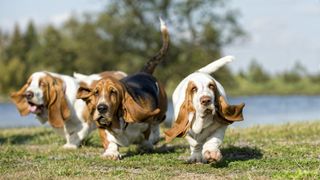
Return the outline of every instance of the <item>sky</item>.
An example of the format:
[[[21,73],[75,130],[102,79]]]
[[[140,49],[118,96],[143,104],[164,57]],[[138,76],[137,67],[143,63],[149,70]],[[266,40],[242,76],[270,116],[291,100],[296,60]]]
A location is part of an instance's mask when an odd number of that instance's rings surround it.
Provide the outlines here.
[[[229,8],[236,8],[240,13],[238,19],[240,24],[247,33],[248,37],[243,40],[224,48],[223,55],[234,55],[236,59],[229,67],[234,71],[238,71],[247,68],[252,59],[256,59],[268,72],[273,73],[281,72],[292,68],[296,62],[299,62],[307,68],[308,72],[313,73],[320,72],[320,0],[229,0],[228,4]],[[17,22],[23,30],[28,22],[31,18],[37,26],[40,27],[50,23],[59,26],[73,14],[80,14],[84,12],[97,12],[102,10],[106,1],[98,0],[0,0],[0,29],[7,31],[11,31]]]

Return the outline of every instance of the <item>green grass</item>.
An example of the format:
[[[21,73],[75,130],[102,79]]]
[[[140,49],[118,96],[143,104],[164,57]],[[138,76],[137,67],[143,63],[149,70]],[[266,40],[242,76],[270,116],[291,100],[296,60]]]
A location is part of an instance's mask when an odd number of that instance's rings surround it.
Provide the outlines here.
[[[137,152],[134,146],[119,149],[124,155],[124,159],[120,161],[113,161],[101,158],[102,149],[97,132],[93,133],[79,150],[65,150],[61,148],[64,142],[62,138],[58,136],[49,128],[30,128],[0,129],[0,179],[267,179],[320,179],[320,122],[310,122],[308,123],[290,124],[279,126],[258,126],[242,129],[228,129],[222,149],[224,158],[219,164],[186,164],[185,161],[188,157],[189,153],[188,145],[184,139],[175,139],[172,144],[165,145],[164,141],[160,142],[153,153],[145,154]]]

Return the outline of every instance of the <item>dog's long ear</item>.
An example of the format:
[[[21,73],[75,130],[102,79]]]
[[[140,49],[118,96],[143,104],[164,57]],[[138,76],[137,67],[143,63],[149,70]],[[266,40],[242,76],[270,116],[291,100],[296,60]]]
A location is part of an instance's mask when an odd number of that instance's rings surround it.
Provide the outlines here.
[[[29,82],[27,82],[19,91],[11,93],[10,98],[11,96],[11,99],[16,106],[20,114],[20,115],[24,116],[30,114],[29,105],[25,97],[24,96],[25,91],[26,91],[29,85]]]
[[[85,108],[87,109],[86,113],[83,114],[85,120],[92,121],[93,114],[95,109],[95,101],[96,99],[94,95],[94,89],[91,87],[94,87],[96,84],[96,82],[92,83],[90,88],[86,83],[80,82],[80,87],[78,88],[76,97],[77,99],[81,99],[86,103],[86,107]]]
[[[90,99],[90,95],[91,97],[93,93],[92,94],[92,89],[85,83],[80,83],[80,87],[78,89],[76,97],[77,99],[81,99],[85,101],[86,102]]]
[[[51,77],[47,76],[49,77],[46,77],[49,83],[46,95],[47,96],[48,106],[48,118],[49,122],[52,126],[56,128],[60,128],[63,127],[65,121],[69,119],[71,115],[70,109],[69,109],[67,101],[64,90],[64,85],[62,80],[57,78]]]
[[[214,90],[215,96],[215,106],[216,104],[218,114],[224,119],[228,121],[230,123],[232,123],[236,121],[242,121],[243,119],[243,109],[245,105],[246,104],[242,103],[238,105],[229,105],[224,97],[222,96],[217,87],[216,86]]]
[[[167,143],[171,141],[176,137],[181,137],[185,136],[185,135],[190,128],[191,124],[196,112],[192,102],[193,92],[192,93],[193,89],[196,86],[192,83],[194,82],[189,82],[187,88],[186,87],[185,97],[184,101],[180,107],[179,111],[178,116],[173,125],[172,124],[172,128],[166,131],[165,130],[165,135],[166,141]]]
[[[151,111],[147,109],[145,109],[139,105],[127,91],[125,91],[123,101],[122,99],[122,104],[123,114],[124,118],[127,123],[131,123],[142,122],[153,116],[157,115],[160,111],[160,109],[158,108],[154,109],[156,110]]]

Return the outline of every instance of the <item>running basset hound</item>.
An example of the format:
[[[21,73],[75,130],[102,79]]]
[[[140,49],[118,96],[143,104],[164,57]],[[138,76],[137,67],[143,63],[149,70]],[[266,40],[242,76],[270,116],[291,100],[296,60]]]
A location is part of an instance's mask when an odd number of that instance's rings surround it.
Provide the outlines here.
[[[228,125],[234,122],[243,120],[242,109],[243,111],[244,104],[236,105],[229,105],[226,100],[226,95],[224,89],[221,84],[210,75],[218,69],[233,60],[233,56],[226,56],[226,57],[219,59],[191,74],[181,81],[175,89],[172,97],[174,109],[174,114],[175,120],[171,129],[167,130],[165,133],[167,142],[169,142],[176,137],[185,137],[190,145],[191,155],[188,161],[189,163],[200,162],[207,163],[221,160],[222,156],[219,148],[224,138],[225,131]]]
[[[28,115],[30,113],[35,114],[37,119],[43,124],[47,122],[50,124],[57,133],[65,137],[67,143],[62,147],[74,149],[80,146],[82,140],[95,128],[95,124],[90,122],[86,117],[87,111],[86,105],[82,100],[76,99],[76,93],[82,80],[78,80],[70,76],[49,72],[34,72],[29,78],[24,86],[18,91],[11,94],[11,99],[14,103],[22,116]],[[96,82],[107,74],[117,77],[122,76],[123,72],[111,71],[110,72],[106,72],[89,76],[78,74],[80,76],[89,83],[92,83],[95,78]]]
[[[100,80],[95,87],[80,86],[77,97],[82,99],[87,103],[92,119],[98,126],[101,140],[105,151],[102,156],[112,159],[117,160],[121,158],[120,154],[118,150],[119,146],[127,146],[131,144],[137,144],[142,148],[146,150],[152,149],[154,144],[159,141],[159,124],[165,119],[165,115],[167,108],[167,97],[164,88],[158,80],[152,75],[156,67],[166,55],[169,44],[169,37],[167,29],[163,21],[161,19],[161,29],[163,41],[162,47],[158,53],[146,63],[142,70],[132,75],[130,75],[120,80],[112,77],[107,77]]]

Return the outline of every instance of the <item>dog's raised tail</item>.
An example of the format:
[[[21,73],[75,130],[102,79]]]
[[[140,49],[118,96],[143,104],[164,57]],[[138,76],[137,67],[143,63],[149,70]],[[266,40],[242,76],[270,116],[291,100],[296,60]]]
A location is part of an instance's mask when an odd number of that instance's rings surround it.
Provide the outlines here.
[[[163,43],[161,48],[157,54],[155,55],[150,59],[148,61],[141,70],[143,72],[150,73],[148,74],[153,74],[154,71],[156,67],[164,58],[164,57],[167,53],[169,46],[169,35],[167,27],[164,21],[160,18],[159,17],[161,26],[162,39]]]
[[[213,62],[198,70],[199,72],[208,73],[206,74],[211,74],[218,70],[219,69],[223,66],[229,63],[230,62],[231,62],[235,59],[234,56],[227,56],[223,57]]]

